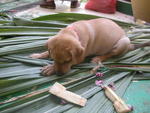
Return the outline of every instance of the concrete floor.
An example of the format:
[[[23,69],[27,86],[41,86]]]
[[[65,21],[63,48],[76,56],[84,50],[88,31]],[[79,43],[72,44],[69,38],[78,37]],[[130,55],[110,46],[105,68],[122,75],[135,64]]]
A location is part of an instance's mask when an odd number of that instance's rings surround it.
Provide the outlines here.
[[[34,7],[20,12],[16,13],[16,16],[28,18],[33,18],[38,17],[43,15],[47,15],[56,13],[63,12],[69,13],[70,12],[75,13],[79,13],[88,14],[100,16],[113,19],[119,20],[127,22],[134,23],[134,18],[131,16],[125,14],[119,13],[121,12],[117,12],[114,14],[107,14],[93,11],[84,9],[85,3],[82,2],[80,7],[78,8],[71,9],[70,7],[70,3],[69,1],[65,1],[62,3],[63,2],[59,0],[55,0],[56,5],[56,9],[50,9],[42,8],[38,5],[37,5]]]

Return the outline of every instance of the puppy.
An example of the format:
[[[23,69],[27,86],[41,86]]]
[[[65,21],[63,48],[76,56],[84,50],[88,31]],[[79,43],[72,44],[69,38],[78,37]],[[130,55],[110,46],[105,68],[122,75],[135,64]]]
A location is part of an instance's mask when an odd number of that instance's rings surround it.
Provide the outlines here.
[[[35,54],[30,55],[33,58],[45,58],[49,57],[53,59],[55,64],[46,66],[43,69],[43,74],[46,75],[50,75],[55,73],[60,74],[64,74],[68,72],[74,64],[75,65],[81,63],[85,58],[86,57],[92,55],[98,55],[92,59],[92,62],[96,63],[101,62],[113,56],[117,56],[125,53],[131,50],[137,49],[137,48],[146,46],[150,46],[150,42],[143,44],[134,46],[136,45],[131,44],[129,39],[125,34],[124,30],[114,22],[112,20],[101,18],[97,19],[93,19],[91,20],[80,21],[73,23],[60,31],[59,33],[52,38],[48,39],[48,40],[46,45],[48,49],[49,50],[43,53]]]

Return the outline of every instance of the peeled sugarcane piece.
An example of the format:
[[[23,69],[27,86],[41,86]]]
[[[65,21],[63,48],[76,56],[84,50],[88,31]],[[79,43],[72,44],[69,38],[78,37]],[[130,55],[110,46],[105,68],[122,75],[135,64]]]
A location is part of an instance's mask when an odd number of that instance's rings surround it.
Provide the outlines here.
[[[50,89],[49,91],[50,93],[59,97],[67,101],[81,106],[85,106],[85,105],[87,101],[88,100],[84,98],[79,95],[76,94],[72,92],[66,90],[66,88],[62,85],[56,82]]]
[[[65,111],[73,107],[73,105],[71,104],[66,104],[68,105],[61,106],[57,106],[51,109],[50,109],[48,113],[52,113],[52,112],[56,113],[60,113]],[[100,91],[101,91],[101,88],[96,86],[92,88],[81,94],[83,96],[88,99]],[[106,79],[106,84],[108,84],[108,83],[117,81],[126,76],[131,72],[123,72],[121,73],[120,73],[116,75],[111,77],[107,80]],[[82,81],[79,83],[81,84],[85,83],[90,80],[87,79]],[[94,75],[92,78],[95,77]]]
[[[97,71],[100,67],[104,67],[104,65],[100,62],[98,62],[98,65],[93,68],[90,72],[93,74],[97,72]]]
[[[110,87],[106,86],[104,87],[105,93],[105,95],[112,101],[115,108],[118,113],[127,113],[131,111],[131,108],[117,95]]]

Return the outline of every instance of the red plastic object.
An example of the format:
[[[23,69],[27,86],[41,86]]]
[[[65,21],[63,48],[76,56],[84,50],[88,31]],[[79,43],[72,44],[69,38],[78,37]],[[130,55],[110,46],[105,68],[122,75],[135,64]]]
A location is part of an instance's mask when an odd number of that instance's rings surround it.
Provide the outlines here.
[[[107,13],[115,13],[116,9],[116,0],[90,0],[86,3],[85,8],[86,9],[93,10],[98,12]]]

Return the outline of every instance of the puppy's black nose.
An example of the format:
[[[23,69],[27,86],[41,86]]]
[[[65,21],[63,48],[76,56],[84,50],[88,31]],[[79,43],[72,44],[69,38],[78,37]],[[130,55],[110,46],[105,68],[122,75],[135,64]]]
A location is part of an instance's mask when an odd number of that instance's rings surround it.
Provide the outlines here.
[[[64,74],[65,73],[60,72],[56,72],[56,75],[60,76]]]

